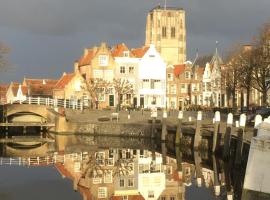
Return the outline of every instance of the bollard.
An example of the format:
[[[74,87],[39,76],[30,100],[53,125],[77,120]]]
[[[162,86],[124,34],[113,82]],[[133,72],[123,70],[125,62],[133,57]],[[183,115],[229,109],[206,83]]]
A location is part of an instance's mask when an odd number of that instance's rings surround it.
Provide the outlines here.
[[[201,136],[201,130],[202,116],[202,112],[200,111],[198,111],[197,118],[196,127],[194,139],[194,143],[193,146],[195,150],[197,150],[201,142],[202,137]]]
[[[130,118],[130,114],[128,114],[128,121]]]
[[[213,154],[217,149],[217,146],[219,133],[220,125],[220,113],[221,112],[217,111],[215,113],[214,121],[215,119],[214,126],[213,141],[212,150]]]
[[[230,168],[230,164],[228,162],[224,162],[224,172],[225,180],[225,184],[227,195],[227,200],[233,200],[233,191],[231,179]]]
[[[191,122],[192,122],[192,118],[193,117],[189,116],[188,121]]]
[[[253,137],[256,137],[258,132],[258,127],[262,122],[262,116],[260,115],[256,115],[254,124]]]
[[[167,116],[167,112],[165,112],[167,111],[163,112],[162,127],[162,131],[161,140],[164,141],[165,141],[168,133],[167,132],[167,123],[166,125],[167,121],[166,123]]]
[[[245,114],[241,114],[240,117],[240,124],[239,122],[240,128],[238,129],[237,136],[238,140],[236,149],[235,164],[237,166],[241,165],[242,161],[242,154],[244,142],[243,143],[244,139],[244,131],[246,124],[246,116]]]
[[[229,113],[227,119],[227,126],[225,132],[224,140],[223,153],[223,157],[224,159],[228,159],[230,155],[230,147],[232,131],[233,129],[232,130],[233,120],[233,114],[231,113]]]
[[[183,135],[182,132],[181,128],[182,126],[183,112],[181,111],[179,111],[178,117],[178,121],[176,133],[175,140],[175,144],[178,145],[181,143],[182,135]]]

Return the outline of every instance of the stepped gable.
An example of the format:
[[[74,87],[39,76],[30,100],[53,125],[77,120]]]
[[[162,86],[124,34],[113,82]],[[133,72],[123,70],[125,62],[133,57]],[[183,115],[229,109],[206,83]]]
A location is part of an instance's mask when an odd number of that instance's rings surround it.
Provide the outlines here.
[[[131,53],[129,49],[124,43],[122,43],[115,45],[112,49],[112,56],[115,57],[125,57],[124,54],[124,52],[129,52],[129,57],[133,57],[132,51]]]

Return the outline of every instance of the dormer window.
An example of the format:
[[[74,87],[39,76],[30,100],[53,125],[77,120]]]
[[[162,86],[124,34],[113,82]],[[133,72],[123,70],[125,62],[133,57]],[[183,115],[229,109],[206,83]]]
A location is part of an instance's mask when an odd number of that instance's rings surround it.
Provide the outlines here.
[[[99,65],[102,66],[108,66],[108,56],[106,55],[100,55],[99,58]]]
[[[185,72],[185,79],[190,79],[190,72],[186,71],[188,72]]]
[[[129,51],[124,51],[123,54],[124,57],[129,57]]]

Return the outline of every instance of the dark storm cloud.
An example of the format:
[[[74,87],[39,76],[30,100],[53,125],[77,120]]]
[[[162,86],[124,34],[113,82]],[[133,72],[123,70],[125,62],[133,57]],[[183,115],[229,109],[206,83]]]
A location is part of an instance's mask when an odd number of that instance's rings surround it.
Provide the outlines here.
[[[12,48],[11,60],[17,67],[17,72],[12,72],[13,75],[5,76],[4,80],[20,79],[23,75],[32,76],[40,76],[44,75],[58,77],[63,71],[72,70],[73,61],[77,59],[82,52],[84,47],[98,45],[101,41],[105,41],[112,45],[116,43],[123,42],[127,43],[130,47],[136,47],[140,46],[144,43],[145,27],[145,20],[147,12],[159,3],[164,3],[164,1],[158,0],[22,0],[10,0],[6,1],[2,0],[0,3],[0,40],[8,44]],[[197,48],[199,49],[200,54],[206,54],[214,51],[216,39],[220,42],[219,46],[220,52],[230,46],[235,42],[242,42],[246,43],[251,41],[252,37],[263,23],[270,19],[269,9],[270,5],[269,0],[192,0],[168,0],[168,6],[174,6],[183,7],[186,11],[188,57],[192,59]]]

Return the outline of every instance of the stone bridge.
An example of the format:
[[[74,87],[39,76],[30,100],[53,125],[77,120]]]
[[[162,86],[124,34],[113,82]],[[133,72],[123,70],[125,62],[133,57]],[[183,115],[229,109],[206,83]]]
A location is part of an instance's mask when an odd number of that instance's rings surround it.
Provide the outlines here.
[[[6,105],[5,106],[5,116],[7,117],[8,121],[22,121],[26,122],[29,121],[33,122],[48,121],[48,109],[49,107],[45,105],[41,105],[25,104],[8,104]]]

